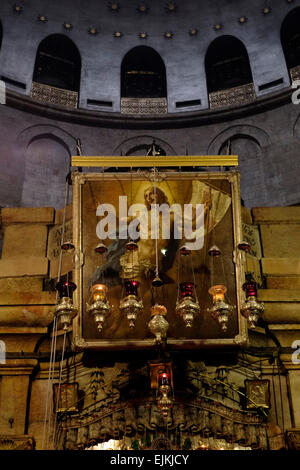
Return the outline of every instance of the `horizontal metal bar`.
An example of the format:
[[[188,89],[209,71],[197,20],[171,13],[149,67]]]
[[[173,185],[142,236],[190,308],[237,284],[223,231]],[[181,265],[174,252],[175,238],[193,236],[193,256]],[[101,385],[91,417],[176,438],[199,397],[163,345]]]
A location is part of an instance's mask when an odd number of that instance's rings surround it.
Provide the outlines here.
[[[151,156],[103,156],[72,156],[72,167],[111,167],[115,168],[124,167],[184,167],[202,166],[207,167],[211,166],[232,167],[238,166],[238,155],[218,155],[216,156],[159,156],[155,157]]]

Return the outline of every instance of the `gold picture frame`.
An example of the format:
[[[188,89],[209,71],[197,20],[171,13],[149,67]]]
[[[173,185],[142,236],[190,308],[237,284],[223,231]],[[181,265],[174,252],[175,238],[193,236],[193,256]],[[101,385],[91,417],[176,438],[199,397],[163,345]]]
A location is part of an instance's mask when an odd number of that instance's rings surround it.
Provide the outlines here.
[[[102,199],[106,202],[104,195],[105,191],[110,198],[117,197],[118,188],[127,188],[127,194],[130,185],[134,184],[136,193],[142,184],[151,184],[151,171],[141,170],[128,173],[105,172],[89,173],[73,172],[73,242],[75,246],[74,263],[74,281],[78,287],[74,294],[74,303],[78,308],[79,313],[73,321],[73,345],[76,350],[82,350],[86,349],[99,350],[153,349],[155,345],[154,337],[145,335],[145,327],[142,334],[135,336],[126,332],[123,336],[118,331],[116,336],[103,334],[97,335],[91,332],[93,327],[88,322],[86,311],[88,269],[90,277],[92,272],[90,266],[94,261],[91,241],[86,241],[87,236],[93,239],[94,247],[98,243],[92,234],[95,227],[91,228],[89,224],[94,213],[96,206]],[[182,193],[178,188],[184,187],[188,188],[197,182],[221,188],[225,185],[230,196],[230,206],[225,215],[231,222],[229,234],[231,239],[227,258],[231,264],[232,269],[230,273],[234,283],[234,293],[231,304],[235,306],[235,323],[231,334],[223,335],[219,333],[220,327],[215,322],[216,335],[210,332],[210,337],[203,336],[203,329],[198,329],[199,333],[194,338],[192,334],[186,337],[180,333],[167,338],[167,348],[172,349],[183,349],[227,347],[235,347],[247,344],[247,320],[241,316],[239,312],[243,299],[242,285],[244,281],[244,274],[245,254],[238,249],[238,245],[242,239],[241,212],[239,180],[239,174],[236,170],[230,171],[208,172],[171,171],[163,169],[159,173],[162,184],[171,186],[170,195],[174,186],[178,194]],[[119,167],[123,157],[103,157],[103,165],[108,163],[106,158],[110,158],[110,167]],[[130,166],[131,170],[139,167],[140,158],[130,157]],[[157,162],[155,158],[144,157],[147,161],[149,168],[156,167]],[[73,163],[84,165],[85,157],[73,157]],[[189,166],[188,158],[192,158],[190,166],[197,164],[194,157],[186,157],[185,165]],[[101,157],[93,157],[97,159],[97,167],[101,166]],[[178,167],[178,159],[172,165]],[[171,307],[169,315],[175,315]],[[214,327],[211,322],[210,327],[212,332]],[[202,309],[202,315],[208,315]],[[198,166],[200,161],[204,157],[199,157]],[[219,232],[225,232],[220,227]],[[100,191],[104,192],[100,198]]]
[[[263,380],[245,380],[245,387],[247,400],[246,401],[246,409],[254,409],[261,408],[270,409],[270,381],[267,379]]]

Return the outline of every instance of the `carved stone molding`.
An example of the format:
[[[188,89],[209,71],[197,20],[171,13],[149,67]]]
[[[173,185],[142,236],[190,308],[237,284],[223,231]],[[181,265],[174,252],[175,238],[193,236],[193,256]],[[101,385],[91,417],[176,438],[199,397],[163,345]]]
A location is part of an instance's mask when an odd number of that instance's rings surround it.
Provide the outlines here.
[[[286,433],[286,439],[287,445],[289,450],[300,450],[300,428],[295,428],[288,430]]]
[[[149,114],[167,114],[167,98],[121,98],[121,114],[138,114],[136,115],[144,114],[142,115]]]
[[[35,446],[35,442],[33,437],[31,436],[26,435],[20,436],[13,436],[15,435],[9,436],[10,435],[5,436],[1,435],[3,436],[0,436],[0,450],[34,450]]]
[[[43,103],[61,106],[67,108],[76,109],[78,106],[78,93],[70,90],[61,89],[46,85],[34,82],[32,82],[31,97],[32,99]]]
[[[248,84],[228,89],[210,93],[209,96],[210,108],[213,109],[236,105],[244,104],[249,102],[255,100],[256,97],[253,84],[251,83]]]

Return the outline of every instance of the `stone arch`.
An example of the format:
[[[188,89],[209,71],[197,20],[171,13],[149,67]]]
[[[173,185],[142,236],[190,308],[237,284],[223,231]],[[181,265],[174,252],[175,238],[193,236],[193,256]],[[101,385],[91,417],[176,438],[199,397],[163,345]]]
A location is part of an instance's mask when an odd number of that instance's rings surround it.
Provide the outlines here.
[[[163,59],[157,51],[148,46],[136,46],[127,52],[122,61],[121,66],[121,97],[140,98],[152,98],[167,97],[167,92],[166,69]]]
[[[266,201],[266,194],[264,174],[264,169],[261,146],[258,140],[254,137],[250,135],[239,133],[241,134],[236,133],[224,141],[221,146],[218,153],[222,155],[226,154],[229,147],[231,153],[239,156],[239,168],[240,177],[241,195],[243,202],[246,207],[251,208],[254,206],[264,205]]]
[[[17,136],[16,141],[18,145],[26,149],[30,143],[41,135],[50,134],[61,140],[68,149],[68,152],[73,155],[76,154],[76,137],[71,134],[63,129],[56,126],[45,124],[38,124],[26,128],[21,131]]]
[[[300,114],[299,114],[296,119],[293,128],[293,137],[298,140],[300,140]]]
[[[0,21],[0,51],[1,49],[3,37],[3,28],[1,20]]]
[[[81,57],[78,49],[74,42],[68,37],[62,34],[51,34],[42,40],[37,50],[35,65],[33,75],[33,81],[58,88],[79,92],[80,87],[81,65]]]
[[[242,41],[234,36],[228,35],[222,35],[211,42],[206,52],[205,59],[205,65],[207,84],[208,93],[214,92],[254,82],[253,81],[251,69],[248,53],[246,48]]]
[[[290,69],[299,65],[300,65],[300,6],[291,10],[285,17],[282,22],[280,34],[282,47],[286,62],[287,68]]]
[[[224,142],[228,140],[232,137],[236,135],[246,135],[256,140],[260,146],[260,147],[264,147],[270,144],[270,139],[268,134],[263,130],[255,126],[249,125],[235,125],[224,130],[217,135],[211,142],[208,147],[207,152],[208,155],[218,155],[221,147]]]
[[[28,207],[39,206],[54,207],[57,209],[64,207],[66,177],[69,171],[70,165],[70,154],[68,148],[62,140],[54,135],[45,133],[37,136],[30,140],[25,153],[25,168],[21,202],[23,206]]]
[[[166,155],[178,155],[174,148],[165,141],[155,136],[145,135],[133,137],[125,140],[114,149],[113,152],[114,155],[138,155],[138,154],[142,155],[146,155],[145,151],[147,147],[152,144],[153,140],[155,141],[157,145],[163,149]],[[134,150],[141,151],[141,153],[135,153]]]

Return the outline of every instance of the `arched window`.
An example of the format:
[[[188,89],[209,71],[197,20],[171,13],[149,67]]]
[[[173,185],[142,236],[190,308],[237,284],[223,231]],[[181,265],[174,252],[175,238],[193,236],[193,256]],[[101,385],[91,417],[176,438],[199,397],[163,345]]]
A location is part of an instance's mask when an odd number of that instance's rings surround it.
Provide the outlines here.
[[[80,87],[81,60],[79,51],[73,42],[65,36],[60,34],[54,34],[44,39],[40,44],[37,53],[34,72],[33,81],[43,84],[59,88],[78,92]]]
[[[167,96],[166,81],[166,74],[164,62],[158,53],[150,47],[144,46],[137,46],[128,52],[123,59],[121,67],[121,96],[125,98],[158,98]]]
[[[248,55],[245,47],[241,41],[232,36],[222,36],[213,41],[208,48],[206,55],[205,62],[207,82],[208,91],[209,93],[247,84],[252,82],[252,75]]]
[[[282,24],[281,31],[281,40],[288,70],[300,64],[300,8],[296,8],[291,11],[288,14],[285,18]]]

